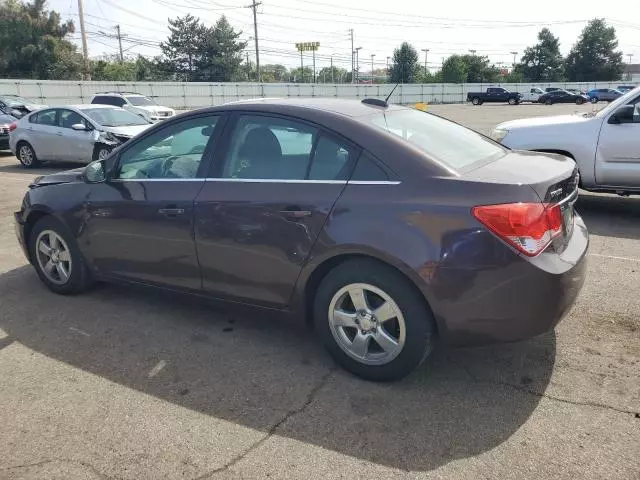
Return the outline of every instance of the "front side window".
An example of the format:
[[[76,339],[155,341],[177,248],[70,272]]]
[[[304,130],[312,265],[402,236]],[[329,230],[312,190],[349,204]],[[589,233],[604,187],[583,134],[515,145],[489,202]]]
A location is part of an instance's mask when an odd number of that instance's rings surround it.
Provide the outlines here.
[[[234,130],[222,171],[222,178],[255,179],[284,179],[301,180],[306,178],[315,139],[318,133],[317,129],[301,123],[278,118],[245,115],[240,118]]]
[[[76,112],[69,110],[62,110],[59,117],[58,125],[63,128],[71,128],[75,124],[81,124],[87,127],[87,123],[85,119],[81,115]]]
[[[210,141],[219,117],[215,116],[207,116],[183,121],[153,133],[138,141],[129,148],[121,153],[118,170],[115,179],[183,179],[196,178],[206,149]]]
[[[118,108],[92,108],[83,110],[83,113],[101,126],[112,127],[116,127],[140,125],[146,125],[150,123],[143,118],[128,111]]]
[[[456,169],[464,168],[476,162],[498,159],[506,154],[507,150],[500,145],[472,130],[429,113],[410,109],[388,112],[382,112],[362,119],[388,133],[399,137],[408,143],[418,148],[434,160],[442,162]]]

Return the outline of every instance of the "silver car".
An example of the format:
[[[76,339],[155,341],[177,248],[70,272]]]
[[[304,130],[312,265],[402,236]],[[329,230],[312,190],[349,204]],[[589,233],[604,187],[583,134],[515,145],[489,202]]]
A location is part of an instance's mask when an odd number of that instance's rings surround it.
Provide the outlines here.
[[[32,113],[20,119],[10,134],[9,147],[23,165],[29,169],[44,161],[54,161],[75,162],[86,164],[94,160],[104,158],[116,147],[150,127],[152,123],[119,107],[92,104],[47,108]]]

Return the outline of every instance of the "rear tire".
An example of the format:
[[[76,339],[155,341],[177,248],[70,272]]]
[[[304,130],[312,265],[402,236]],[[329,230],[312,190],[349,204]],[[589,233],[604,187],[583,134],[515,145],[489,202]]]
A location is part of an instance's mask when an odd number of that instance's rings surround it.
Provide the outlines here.
[[[26,168],[34,168],[40,165],[40,162],[37,158],[35,151],[29,143],[25,141],[21,141],[17,144],[16,151],[16,156],[22,165]]]
[[[339,365],[350,372],[367,380],[380,381],[393,381],[401,379],[417,368],[426,358],[434,347],[436,335],[435,322],[422,296],[403,275],[390,267],[372,260],[354,259],[339,265],[329,272],[321,282],[314,298],[314,319],[315,327],[327,350]],[[353,298],[364,300],[353,302]]]
[[[553,103],[551,99],[547,99],[545,102],[546,105],[552,105]]]
[[[575,100],[576,105],[582,105],[584,102],[584,100],[580,98],[578,98],[577,100],[576,98],[576,102]]]
[[[51,216],[45,216],[37,221],[31,230],[28,240],[28,248],[32,263],[40,279],[51,291],[63,295],[78,294],[90,288],[93,282],[85,260],[80,251],[75,240],[64,224]]]
[[[481,101],[478,97],[473,97],[472,100],[472,104],[476,106],[481,105],[482,102]]]

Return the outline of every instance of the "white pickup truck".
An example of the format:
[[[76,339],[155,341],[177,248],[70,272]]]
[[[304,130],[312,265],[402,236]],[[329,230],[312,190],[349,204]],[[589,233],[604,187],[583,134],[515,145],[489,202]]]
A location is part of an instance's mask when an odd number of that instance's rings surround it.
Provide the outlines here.
[[[537,88],[531,88],[528,92],[522,93],[521,103],[522,102],[530,102],[537,103],[540,96],[544,94],[545,93],[542,89],[535,87]]]
[[[496,126],[492,133],[493,139],[512,149],[558,153],[574,159],[580,172],[581,188],[591,191],[611,192],[623,195],[640,194],[640,86],[614,101],[598,112],[581,114],[523,119],[505,122]]]

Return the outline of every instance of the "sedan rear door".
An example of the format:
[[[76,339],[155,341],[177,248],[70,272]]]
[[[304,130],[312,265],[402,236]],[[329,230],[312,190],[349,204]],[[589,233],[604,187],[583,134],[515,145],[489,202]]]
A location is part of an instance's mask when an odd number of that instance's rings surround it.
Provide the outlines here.
[[[281,116],[247,113],[234,115],[221,150],[214,161],[214,167],[196,201],[196,242],[205,291],[218,297],[279,308],[288,304],[298,276],[326,222],[329,214],[344,188],[356,153],[348,143],[311,124]]]
[[[60,160],[62,153],[57,142],[58,138],[57,133],[59,129],[57,122],[57,118],[59,113],[59,109],[46,109],[33,114],[22,124],[26,130],[24,139],[34,148],[38,160]]]

